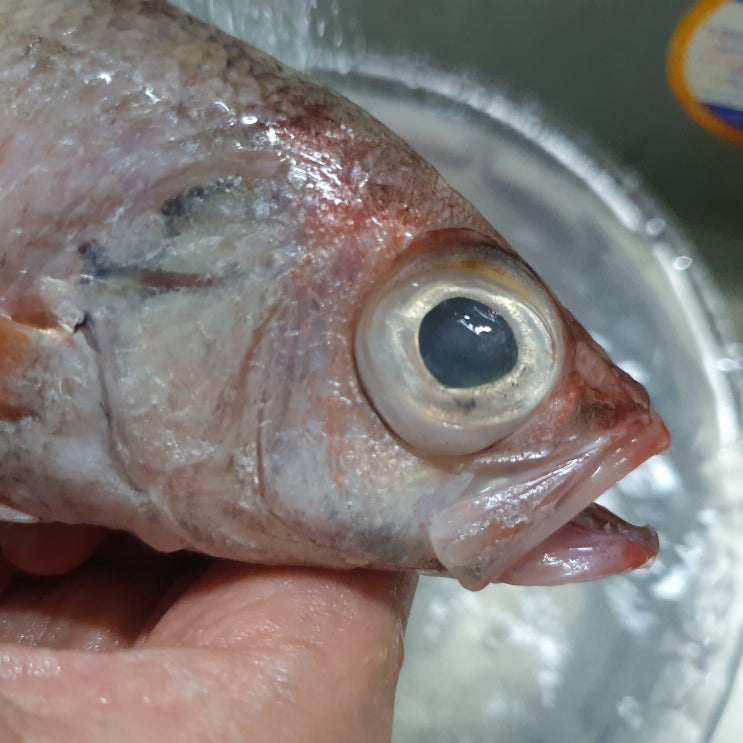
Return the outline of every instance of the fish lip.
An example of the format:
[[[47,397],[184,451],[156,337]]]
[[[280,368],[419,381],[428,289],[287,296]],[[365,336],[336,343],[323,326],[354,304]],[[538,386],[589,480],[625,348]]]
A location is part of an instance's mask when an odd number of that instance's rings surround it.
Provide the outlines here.
[[[440,513],[434,515],[429,525],[429,535],[436,555],[449,574],[458,579],[465,587],[476,590],[496,581],[522,558],[577,516],[600,496],[650,457],[666,449],[670,443],[670,436],[660,416],[651,407],[645,415],[628,423],[618,435],[609,435],[587,449],[572,454],[572,458],[562,462],[565,474],[554,473],[555,457],[540,461],[538,468],[533,461],[522,474],[523,481],[513,500],[518,503],[519,495],[526,499],[543,481],[549,490],[540,502],[524,513],[520,524],[517,518],[511,526],[512,534],[504,533],[497,521],[497,514],[485,514],[483,504],[487,498],[489,480],[491,497],[497,492],[497,487],[492,487],[494,466],[490,466],[475,476],[473,483],[480,499],[465,495]],[[480,543],[482,551],[472,551],[467,560],[468,546]],[[590,463],[590,474],[583,469]],[[456,526],[458,516],[460,527]]]
[[[557,528],[537,530],[519,545],[518,549],[510,553],[506,567],[501,570],[495,580],[509,583],[530,584],[530,579],[524,580],[523,575],[515,580],[514,569],[523,574],[525,563],[536,561],[547,556],[544,543],[551,543],[553,538],[565,527],[581,530],[592,539],[620,540],[634,552],[634,563],[627,562],[618,570],[591,572],[578,576],[566,571],[560,579],[555,581],[550,577],[545,583],[540,579],[534,585],[547,585],[588,580],[652,565],[658,555],[659,547],[658,533],[650,526],[634,526],[594,501],[650,457],[666,448],[663,442],[663,437],[668,441],[668,433],[662,421],[658,418],[659,428],[644,432],[639,437],[627,436],[621,441],[615,457],[611,454],[600,461],[592,474],[575,490],[568,495],[556,510],[556,516],[551,523]],[[648,449],[642,458],[633,458],[617,461],[621,449],[630,446],[642,447],[652,436],[658,436],[655,450]],[[602,471],[610,470],[609,477]],[[642,552],[642,560],[636,560]],[[564,515],[574,513],[566,519]]]
[[[629,431],[614,444],[605,445],[603,456],[600,456],[593,472],[562,498],[554,510],[554,517],[546,520],[551,528],[532,528],[529,537],[520,541],[518,548],[509,553],[506,565],[498,569],[497,575],[501,574],[560,528],[580,515],[584,509],[651,457],[667,448],[670,437],[663,421],[655,411],[650,410],[650,424],[638,431]]]

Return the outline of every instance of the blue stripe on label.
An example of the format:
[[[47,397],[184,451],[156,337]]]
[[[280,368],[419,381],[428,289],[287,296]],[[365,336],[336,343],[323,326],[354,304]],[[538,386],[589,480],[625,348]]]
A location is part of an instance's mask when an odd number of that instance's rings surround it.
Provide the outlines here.
[[[704,107],[710,111],[714,115],[728,124],[738,128],[743,129],[743,110],[710,103],[703,103]],[[738,0],[739,2],[743,2],[743,0]]]

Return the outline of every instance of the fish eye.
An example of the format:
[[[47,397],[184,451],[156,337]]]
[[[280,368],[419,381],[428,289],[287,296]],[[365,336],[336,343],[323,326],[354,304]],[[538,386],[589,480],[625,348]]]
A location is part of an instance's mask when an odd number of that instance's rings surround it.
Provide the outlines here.
[[[494,382],[504,376],[512,370],[518,358],[518,347],[515,336],[507,320],[483,303],[469,297],[460,296],[444,300],[428,311],[421,321],[418,332],[418,347],[424,365],[436,380],[445,387],[455,389],[471,388]]]
[[[561,326],[555,301],[532,271],[508,249],[492,239],[468,231],[443,230],[427,234],[424,249],[407,251],[412,256],[397,263],[384,282],[372,291],[361,311],[355,338],[355,358],[359,378],[374,408],[390,430],[411,447],[430,454],[461,455],[482,451],[514,431],[549,395],[562,369]]]

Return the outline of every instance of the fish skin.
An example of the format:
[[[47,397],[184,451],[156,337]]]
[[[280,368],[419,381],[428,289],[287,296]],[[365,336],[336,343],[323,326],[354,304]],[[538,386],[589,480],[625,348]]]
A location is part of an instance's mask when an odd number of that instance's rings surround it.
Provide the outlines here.
[[[33,0],[0,5],[0,225],[4,237],[0,267],[0,490],[6,517],[93,524],[129,530],[159,550],[189,549],[238,560],[345,567],[367,566],[449,573],[473,588],[496,579],[534,546],[557,506],[619,449],[631,468],[668,444],[667,433],[641,387],[615,366],[568,312],[553,299],[563,331],[563,370],[549,398],[518,430],[481,452],[465,456],[428,456],[398,439],[378,416],[356,374],[353,336],[363,302],[410,252],[449,240],[474,241],[513,256],[502,237],[411,148],[354,105],[260,52],[159,1]],[[224,209],[194,231],[182,199],[197,203],[204,188],[227,193]],[[244,195],[240,203],[229,202],[231,189]]]

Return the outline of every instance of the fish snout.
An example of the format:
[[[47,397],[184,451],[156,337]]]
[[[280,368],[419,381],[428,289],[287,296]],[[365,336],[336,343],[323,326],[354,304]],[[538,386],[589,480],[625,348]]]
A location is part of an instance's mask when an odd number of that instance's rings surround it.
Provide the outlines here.
[[[659,548],[654,530],[629,524],[592,502],[650,457],[668,447],[671,438],[659,414],[652,408],[645,388],[613,364],[603,350],[578,325],[575,360],[561,384],[541,411],[520,431],[493,446],[471,465],[474,471],[465,489],[433,514],[429,524],[429,534],[434,551],[448,572],[469,588],[480,588],[493,581],[548,584],[586,580],[634,569],[652,561]]]

